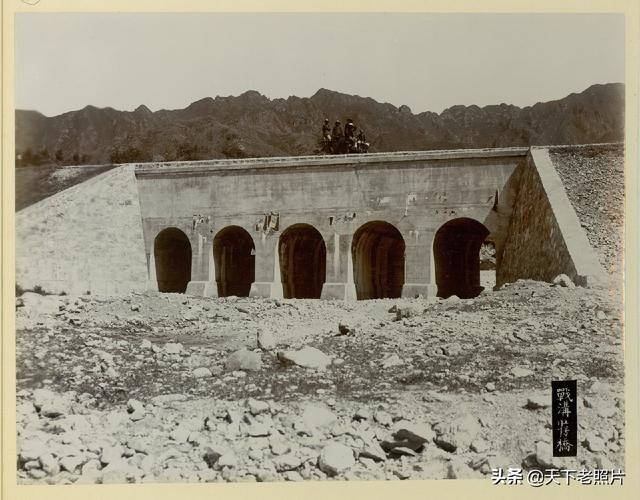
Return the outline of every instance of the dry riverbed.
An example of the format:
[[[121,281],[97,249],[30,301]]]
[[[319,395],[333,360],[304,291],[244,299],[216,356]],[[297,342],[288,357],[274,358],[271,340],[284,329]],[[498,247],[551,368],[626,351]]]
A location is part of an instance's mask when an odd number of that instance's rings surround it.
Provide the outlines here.
[[[392,299],[357,302],[190,297],[176,294],[132,294],[122,297],[22,295],[18,300],[16,341],[18,478],[20,483],[90,483],[462,478],[483,478],[495,467],[622,468],[624,460],[624,429],[622,313],[606,291],[521,281],[467,300]],[[566,460],[551,457],[551,380],[578,379],[578,456]]]

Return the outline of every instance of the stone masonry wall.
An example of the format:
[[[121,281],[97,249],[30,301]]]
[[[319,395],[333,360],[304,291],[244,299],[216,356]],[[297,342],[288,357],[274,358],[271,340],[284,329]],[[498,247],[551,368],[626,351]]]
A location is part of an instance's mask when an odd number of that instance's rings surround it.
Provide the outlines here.
[[[530,279],[550,281],[559,274],[563,273],[569,276],[576,284],[584,286],[604,283],[604,273],[569,201],[561,181],[554,169],[546,149],[532,149],[527,163],[522,166],[521,182],[516,204],[513,211],[506,240],[497,273],[496,282],[497,286],[520,279]]]
[[[16,283],[24,288],[32,288],[38,285],[51,292],[114,294],[143,289],[147,286],[148,278],[138,195],[133,166],[123,166],[97,176],[87,181],[58,193],[16,213]]]

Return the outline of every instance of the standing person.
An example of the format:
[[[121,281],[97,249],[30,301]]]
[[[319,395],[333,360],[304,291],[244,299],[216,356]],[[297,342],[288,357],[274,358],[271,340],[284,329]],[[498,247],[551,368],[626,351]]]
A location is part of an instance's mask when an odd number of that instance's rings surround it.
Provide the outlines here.
[[[345,137],[345,141],[347,145],[348,151],[346,152],[354,152],[356,144],[355,143],[356,139],[355,138],[355,126],[352,119],[348,119],[345,125],[345,129],[344,133]]]
[[[333,154],[338,153],[343,137],[341,125],[339,120],[336,120],[331,135],[331,147]]]
[[[368,152],[368,148],[369,144],[366,141],[366,137],[364,131],[360,128],[359,130],[358,128],[357,141],[357,146],[358,152],[363,153],[364,153]]]
[[[322,148],[324,152],[330,152],[331,148],[330,149],[331,141],[331,128],[329,124],[329,119],[325,117],[322,129]]]

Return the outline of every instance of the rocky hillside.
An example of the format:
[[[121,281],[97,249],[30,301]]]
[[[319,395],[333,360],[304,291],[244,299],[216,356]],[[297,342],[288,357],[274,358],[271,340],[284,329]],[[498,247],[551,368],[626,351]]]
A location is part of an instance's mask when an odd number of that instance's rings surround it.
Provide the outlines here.
[[[248,91],[236,97],[209,97],[195,102],[184,109],[151,111],[143,104],[132,112],[90,106],[53,117],[47,117],[35,111],[16,110],[16,153],[21,156],[16,165],[59,164],[97,164],[139,161],[164,161],[310,154],[316,149],[323,118],[338,119],[352,118],[366,132],[372,151],[386,151],[614,142],[623,141],[624,84],[592,85],[580,94],[572,94],[562,99],[523,108],[505,104],[486,106],[453,106],[439,114],[428,112],[414,114],[407,105],[398,107],[367,98],[321,89],[309,98],[269,99],[255,91]]]

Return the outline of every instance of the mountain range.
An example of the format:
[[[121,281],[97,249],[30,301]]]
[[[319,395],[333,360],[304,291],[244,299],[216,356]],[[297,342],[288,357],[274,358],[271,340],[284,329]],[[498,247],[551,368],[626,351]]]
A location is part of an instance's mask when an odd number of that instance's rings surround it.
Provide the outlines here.
[[[614,142],[624,140],[624,85],[620,83],[594,85],[581,92],[560,99],[522,108],[506,104],[483,106],[453,106],[440,113],[424,112],[414,114],[406,104],[399,107],[368,98],[321,89],[309,98],[295,97],[270,99],[252,90],[237,96],[200,99],[183,109],[152,111],[142,104],[133,112],[90,106],[49,118],[36,111],[16,110],[16,165],[51,164],[98,164],[151,161],[166,161],[312,154],[317,149],[323,118],[344,120],[350,117],[366,134],[371,152]]]

